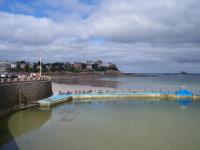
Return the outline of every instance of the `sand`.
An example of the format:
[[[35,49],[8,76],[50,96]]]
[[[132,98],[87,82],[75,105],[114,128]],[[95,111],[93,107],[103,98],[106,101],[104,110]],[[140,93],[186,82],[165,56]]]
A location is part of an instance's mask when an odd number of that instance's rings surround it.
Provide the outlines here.
[[[64,75],[66,76],[53,76],[51,77],[52,81],[53,82],[62,84],[73,85],[80,85],[94,87],[101,87],[105,88],[103,87],[114,88],[118,88],[118,85],[123,83],[115,81],[102,80],[103,77],[107,77],[105,76],[88,75],[74,75],[68,76]]]
[[[126,92],[152,92],[152,90],[147,90],[138,88],[132,89],[122,88],[124,89],[118,88],[101,87],[100,87],[84,85],[75,85],[64,83],[60,83],[52,82],[52,86],[53,94],[58,94],[59,92],[59,91],[67,93],[69,91],[73,93],[79,92],[79,91],[83,91],[83,90],[86,92],[80,92],[82,93],[91,93],[92,90],[92,93],[99,93],[100,90],[102,93],[123,92],[121,93]],[[159,90],[154,90],[154,92],[159,92]]]
[[[83,85],[74,85],[64,84],[52,82],[52,86],[53,94],[58,94],[60,90],[62,92],[72,91],[70,92],[75,93],[75,91],[79,91],[79,90],[83,91],[83,90],[87,91],[92,90],[94,92],[100,90],[104,91],[109,90],[109,91],[120,90],[120,89],[113,88],[101,87],[95,87]]]

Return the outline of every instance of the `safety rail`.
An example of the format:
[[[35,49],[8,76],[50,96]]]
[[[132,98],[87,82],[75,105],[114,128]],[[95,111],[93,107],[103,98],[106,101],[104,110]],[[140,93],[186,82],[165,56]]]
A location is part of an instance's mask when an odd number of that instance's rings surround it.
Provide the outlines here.
[[[179,91],[180,91],[181,88],[179,87],[180,88],[176,87],[178,88],[168,89],[163,88],[157,89],[116,89],[118,88],[114,89],[108,89],[102,90],[102,89],[80,90],[67,90],[65,91],[59,90],[58,94],[104,94],[121,93],[125,93],[123,94],[130,93],[159,93],[166,94],[175,93]],[[190,88],[188,90],[192,92],[192,93],[196,95],[200,95],[200,89],[196,89]]]
[[[1,78],[0,80],[0,84],[12,83],[19,82],[32,81],[36,81],[47,80],[51,81],[51,78],[47,76],[43,76],[39,77],[31,77],[17,78]]]

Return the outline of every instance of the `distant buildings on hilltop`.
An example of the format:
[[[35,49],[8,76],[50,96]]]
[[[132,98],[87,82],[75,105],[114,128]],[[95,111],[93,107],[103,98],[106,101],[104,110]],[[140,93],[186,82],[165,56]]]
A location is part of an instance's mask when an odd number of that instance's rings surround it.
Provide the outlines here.
[[[67,62],[67,63],[60,62],[50,63],[45,63],[47,64],[42,63],[42,68],[43,72],[47,72],[64,71],[75,72],[94,71],[100,71],[113,70],[118,71],[116,64],[108,62],[109,63],[105,63],[101,60],[93,61],[89,61],[89,60],[85,62],[77,62],[71,63]],[[40,68],[40,64],[39,62],[35,63],[32,63],[24,61],[18,61],[14,63],[7,61],[0,61],[0,72],[5,72],[10,71],[17,72],[21,71],[26,72],[37,72]]]
[[[5,72],[13,68],[16,68],[16,64],[15,63],[11,63],[8,61],[0,61],[0,72]]]

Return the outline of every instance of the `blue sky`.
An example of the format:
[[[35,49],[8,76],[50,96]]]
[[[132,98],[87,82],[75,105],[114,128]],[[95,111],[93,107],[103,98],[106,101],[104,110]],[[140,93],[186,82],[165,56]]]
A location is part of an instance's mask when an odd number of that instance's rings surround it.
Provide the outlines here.
[[[178,72],[182,70],[189,72],[199,72],[200,62],[200,33],[199,28],[200,22],[199,18],[200,14],[199,8],[200,4],[198,0],[140,0],[56,0],[0,0],[0,59],[15,61],[21,59],[31,61],[38,61],[38,53],[42,48],[45,54],[43,59],[45,62],[60,61],[67,62],[93,60],[100,59],[111,62],[116,63],[123,72]]]

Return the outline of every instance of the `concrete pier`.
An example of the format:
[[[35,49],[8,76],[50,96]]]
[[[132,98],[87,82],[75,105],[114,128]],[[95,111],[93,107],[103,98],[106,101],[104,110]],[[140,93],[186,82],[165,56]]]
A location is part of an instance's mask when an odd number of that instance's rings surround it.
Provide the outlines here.
[[[189,91],[187,90],[179,90],[181,91],[173,92],[144,92],[126,93],[99,93],[81,94],[65,94],[57,95],[38,101],[42,107],[48,107],[65,102],[70,100],[77,99],[103,99],[107,98],[111,99],[122,98],[128,99],[133,98],[138,98],[153,99],[151,98],[158,99],[168,99],[175,100],[184,98],[188,98],[194,100],[200,100],[200,96],[194,95]]]
[[[38,101],[41,107],[48,107],[62,103],[67,101],[72,100],[72,95],[64,94],[62,95],[54,95],[48,98],[41,100]]]

